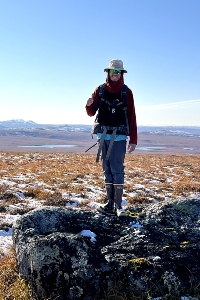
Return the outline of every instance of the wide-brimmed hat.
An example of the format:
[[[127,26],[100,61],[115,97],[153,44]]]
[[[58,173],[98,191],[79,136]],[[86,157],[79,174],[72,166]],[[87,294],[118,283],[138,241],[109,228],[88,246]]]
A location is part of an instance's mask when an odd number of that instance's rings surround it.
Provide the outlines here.
[[[106,72],[111,69],[120,70],[124,72],[124,73],[128,73],[127,72],[123,67],[123,63],[122,61],[117,59],[114,59],[109,62],[109,66],[103,70],[105,71],[103,72]]]

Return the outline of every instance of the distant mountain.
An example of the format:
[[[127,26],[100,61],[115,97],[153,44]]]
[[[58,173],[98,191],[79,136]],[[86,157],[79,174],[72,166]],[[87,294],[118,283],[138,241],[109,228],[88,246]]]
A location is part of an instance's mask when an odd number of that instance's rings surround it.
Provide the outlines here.
[[[91,131],[92,126],[90,125],[75,124],[71,125],[63,124],[39,124],[34,122],[30,120],[29,121],[25,121],[22,119],[11,119],[13,120],[1,121],[0,122],[0,127],[1,131],[3,129],[9,130],[7,129],[38,129],[55,130],[74,131]]]
[[[156,135],[175,136],[196,137],[200,137],[200,127],[188,126],[140,126],[138,127],[138,131],[141,135],[143,133],[151,135]]]
[[[39,124],[34,122],[30,120],[29,121],[25,121],[22,119],[15,119],[11,120],[5,121],[0,121],[0,130],[9,130],[13,129],[22,130],[32,130],[36,129],[49,130],[63,131],[72,132],[76,131],[83,132],[91,132],[92,126],[93,125],[75,124]],[[138,133],[141,134],[158,135],[177,136],[196,137],[200,137],[200,127],[186,126],[138,126]]]
[[[38,128],[38,124],[30,120],[31,121],[25,121],[22,119],[12,119],[14,120],[0,121],[0,128],[4,128],[8,129],[8,128],[12,129],[19,128]]]

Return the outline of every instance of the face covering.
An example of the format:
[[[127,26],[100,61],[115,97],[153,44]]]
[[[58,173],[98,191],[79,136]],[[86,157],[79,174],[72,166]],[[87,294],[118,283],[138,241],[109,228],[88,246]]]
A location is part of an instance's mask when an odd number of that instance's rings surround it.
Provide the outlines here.
[[[106,89],[111,93],[115,93],[119,92],[124,84],[123,72],[121,75],[120,79],[116,82],[114,82],[110,79],[109,74],[108,72],[106,79]]]

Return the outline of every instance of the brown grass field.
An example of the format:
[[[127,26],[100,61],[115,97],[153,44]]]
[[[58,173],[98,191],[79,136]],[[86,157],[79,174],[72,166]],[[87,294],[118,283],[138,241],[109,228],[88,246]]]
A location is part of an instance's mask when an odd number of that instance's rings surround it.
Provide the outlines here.
[[[93,149],[93,154],[83,154],[86,148],[96,140],[81,140],[78,148],[81,153],[65,153],[66,150],[61,149],[51,149],[46,152],[44,148],[40,151],[14,151],[16,148],[16,144],[25,144],[23,138],[16,141],[7,146],[7,152],[3,149],[1,136],[0,169],[0,230],[13,224],[6,224],[3,217],[7,214],[23,214],[34,208],[31,201],[40,205],[54,205],[62,207],[66,207],[66,203],[73,203],[73,194],[82,199],[76,208],[85,209],[94,209],[87,205],[92,201],[103,203],[105,199],[104,184],[103,175],[101,167],[101,163],[95,163],[95,156],[96,150]],[[173,148],[178,137],[167,141],[171,148],[171,155],[163,153],[139,152],[126,156],[125,163],[125,183],[124,196],[130,205],[135,205],[139,204],[146,205],[167,199],[174,199],[178,197],[188,198],[195,197],[200,197],[200,164],[199,153],[195,155],[187,155],[178,151],[178,147],[191,147],[194,143],[193,139],[182,140]],[[12,250],[5,255],[0,256],[0,300],[28,300],[33,299],[28,286],[18,275],[14,254]],[[20,200],[17,194],[23,192],[24,197]],[[156,139],[151,139],[151,143],[156,144]],[[43,139],[42,144],[51,143]],[[120,297],[115,299],[127,300]],[[165,141],[160,139],[159,144]],[[55,142],[60,144],[61,140]]]

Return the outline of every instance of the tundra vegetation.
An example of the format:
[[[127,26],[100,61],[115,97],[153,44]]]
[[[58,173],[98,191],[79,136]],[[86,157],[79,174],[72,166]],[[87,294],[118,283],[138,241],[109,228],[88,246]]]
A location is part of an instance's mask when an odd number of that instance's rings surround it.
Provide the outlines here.
[[[71,207],[83,209],[95,209],[95,203],[105,203],[104,179],[100,163],[95,163],[95,155],[91,154],[39,153],[41,152],[29,153],[0,152],[0,230],[9,230],[12,226],[12,222],[8,221],[7,215],[22,215],[36,207],[45,205],[63,207]],[[193,198],[200,199],[200,163],[199,156],[192,156],[136,155],[127,155],[125,161],[125,183],[123,199],[127,201],[127,212],[128,206],[147,205],[169,199],[189,199]],[[8,252],[4,252],[2,247],[0,258],[0,299],[5,300],[12,300],[17,299],[26,300],[35,299],[31,292],[28,285],[19,277],[14,254],[12,247]],[[123,291],[123,287],[113,287],[108,294],[104,295],[106,300],[116,299],[125,300],[129,300]],[[133,262],[137,267],[145,265],[145,258]],[[192,297],[200,298],[200,286],[196,286],[195,293]],[[175,207],[175,209],[187,212],[187,206],[183,207]],[[150,295],[145,295],[140,299],[151,299]],[[166,296],[162,294],[162,299],[173,299]],[[132,299],[139,299],[132,295]],[[174,228],[169,228],[169,230],[174,230]]]

